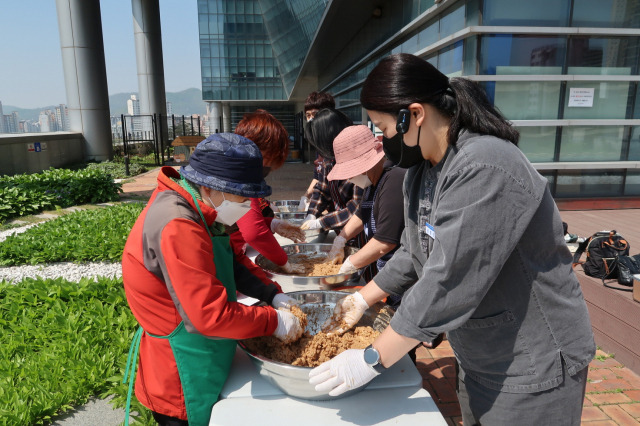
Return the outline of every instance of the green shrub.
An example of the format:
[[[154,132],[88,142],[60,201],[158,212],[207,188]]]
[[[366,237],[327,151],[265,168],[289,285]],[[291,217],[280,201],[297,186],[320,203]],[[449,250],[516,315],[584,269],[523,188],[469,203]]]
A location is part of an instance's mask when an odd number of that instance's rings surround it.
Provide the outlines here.
[[[77,170],[57,169],[52,168],[41,173],[0,177],[0,202],[3,206],[0,210],[0,224],[9,218],[35,213],[47,209],[58,207],[67,207],[80,204],[91,203],[98,203],[119,200],[119,194],[122,190],[122,185],[114,182],[112,176],[102,170],[88,169]],[[27,208],[19,208],[19,204],[26,204]]]
[[[129,176],[126,175],[126,168],[123,162],[114,162],[106,161],[99,163],[90,163],[87,165],[87,169],[91,169],[100,170],[111,175],[112,176],[117,179],[123,179],[131,176],[135,176],[148,171],[147,167],[143,164],[135,162],[131,162],[129,166]]]
[[[6,240],[0,243],[0,265],[4,266],[68,261],[75,262],[100,261],[117,262],[121,260],[122,252],[128,235],[144,205],[140,203],[129,203],[88,210],[80,210],[43,223],[22,233],[10,235]]]
[[[53,194],[46,193],[28,188],[12,187],[4,187],[0,186],[0,223],[4,222],[7,218],[22,216],[38,213],[43,210],[51,208],[55,206],[56,199]]]
[[[0,386],[0,425],[42,424],[51,421],[52,417],[86,401],[93,395],[118,395],[113,400],[120,404],[126,396],[126,387],[121,383],[130,343],[136,329],[137,324],[127,305],[121,279],[101,278],[96,281],[84,279],[77,283],[59,280],[26,279],[16,286],[0,282]],[[143,423],[152,425],[150,413],[133,397],[132,409],[139,412]]]

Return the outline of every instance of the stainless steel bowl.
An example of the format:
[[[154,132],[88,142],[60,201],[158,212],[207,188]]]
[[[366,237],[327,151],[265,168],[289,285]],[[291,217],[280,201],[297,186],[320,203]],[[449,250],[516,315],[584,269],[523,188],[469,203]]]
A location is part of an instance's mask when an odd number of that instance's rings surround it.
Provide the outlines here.
[[[356,388],[336,397],[328,395],[328,392],[319,392],[308,382],[310,367],[299,367],[274,361],[249,351],[242,341],[238,341],[238,345],[248,356],[262,377],[286,394],[291,396],[308,400],[328,400],[342,398],[361,391],[366,385]],[[337,291],[319,290],[315,291],[305,291],[286,293],[301,302],[301,307],[304,311],[305,306],[326,305],[326,317],[330,316],[337,301],[346,296],[345,292]],[[375,330],[380,331],[387,327],[394,312],[392,308],[382,303],[376,303],[367,310],[357,325],[364,326],[372,326]],[[318,324],[309,324],[307,330],[314,334]],[[319,322],[323,322],[323,317],[319,316]]]
[[[360,276],[356,273],[347,273],[324,276],[301,276],[277,272],[278,266],[260,254],[255,257],[255,263],[262,268],[271,279],[281,285],[282,289],[286,292],[308,290],[329,290],[341,286],[355,285]],[[296,254],[304,254],[310,256],[326,256],[332,247],[332,244],[296,244],[286,245],[282,247],[287,255]],[[357,252],[358,248],[345,247],[345,258]]]
[[[279,212],[285,213],[292,212],[298,212],[298,209],[300,204],[300,200],[277,200],[279,201],[274,201],[273,204],[274,205],[278,208]]]
[[[278,219],[283,219],[288,221],[297,226],[302,225],[307,214],[306,212],[276,212],[274,217]],[[307,242],[309,242],[319,237],[323,229],[318,229],[308,230],[304,230],[305,237]]]

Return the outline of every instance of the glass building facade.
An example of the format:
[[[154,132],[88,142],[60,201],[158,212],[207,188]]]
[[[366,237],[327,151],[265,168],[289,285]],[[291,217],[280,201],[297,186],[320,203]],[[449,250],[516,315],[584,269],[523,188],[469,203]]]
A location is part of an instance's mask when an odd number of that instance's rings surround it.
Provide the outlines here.
[[[287,101],[289,95],[319,23],[327,1],[307,0],[198,0],[198,6],[203,100],[208,101],[227,102],[230,106],[231,127],[239,121],[244,113],[265,106],[265,102],[271,102],[268,109],[292,131],[294,108],[286,102],[275,106],[272,101]]]
[[[370,46],[364,53],[336,56],[331,66],[316,69],[317,89],[333,93],[336,105],[358,123],[367,120],[359,103],[361,85],[368,74],[382,58],[393,53],[406,52],[422,57],[450,77],[466,77],[482,85],[493,103],[521,131],[520,148],[549,181],[553,194],[559,198],[580,198],[640,196],[640,47],[640,0],[444,0],[398,0],[382,2],[382,19],[362,21],[362,28],[344,43],[343,50],[349,54],[354,46]],[[347,7],[339,2],[289,1],[201,1],[199,5],[203,72],[203,92],[206,100],[273,99],[300,103],[300,96],[294,100],[296,80],[310,74],[298,75],[311,54],[323,53],[314,49],[314,34],[341,30],[327,16],[326,9]],[[226,22],[238,21],[238,3],[244,4],[245,21],[250,10],[255,37],[244,37],[227,31]],[[251,58],[248,45],[262,45],[260,61]],[[217,23],[217,32],[211,32],[212,21]],[[259,71],[246,71],[254,66],[264,68]],[[229,9],[231,3],[235,4],[236,13]]]
[[[543,0],[535,2],[523,0],[459,0],[447,8],[432,8],[425,14],[419,9],[405,15],[411,19],[403,25],[411,27],[411,21],[426,20],[385,45],[384,49],[362,60],[352,72],[321,88],[335,94],[340,106],[356,120],[361,114],[353,105],[358,103],[359,88],[369,72],[384,56],[399,52],[412,53],[424,58],[450,77],[463,76],[480,82],[494,104],[521,131],[520,148],[548,179],[557,198],[578,198],[640,196],[640,177],[637,166],[627,162],[638,161],[640,148],[639,112],[640,0]]]

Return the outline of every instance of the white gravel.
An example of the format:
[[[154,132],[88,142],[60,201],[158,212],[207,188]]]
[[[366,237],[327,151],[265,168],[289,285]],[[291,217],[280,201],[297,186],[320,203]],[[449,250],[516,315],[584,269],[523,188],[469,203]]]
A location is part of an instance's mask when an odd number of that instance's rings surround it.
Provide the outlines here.
[[[4,241],[6,238],[14,234],[18,234],[23,232],[32,227],[38,225],[38,223],[34,223],[32,224],[31,224],[16,228],[14,228],[4,231],[0,231],[0,242]]]
[[[122,276],[121,267],[121,263],[112,263],[102,262],[78,264],[69,262],[56,263],[43,265],[29,265],[6,267],[0,267],[0,281],[4,280],[15,283],[19,282],[25,278],[34,278],[39,277],[45,279],[50,279],[62,277],[69,281],[77,282],[84,277],[95,279],[96,276],[114,277],[118,278]]]
[[[109,263],[105,262],[87,263],[78,264],[69,262],[36,265],[29,265],[6,267],[0,267],[0,281],[6,281],[14,283],[20,282],[23,278],[33,278],[40,277],[44,279],[50,279],[62,277],[69,281],[78,282],[81,278],[86,277],[94,279],[98,276],[113,277],[118,278],[122,276],[121,267],[121,263]],[[34,226],[39,225],[36,223],[4,231],[0,231],[0,243],[13,234],[21,233]]]

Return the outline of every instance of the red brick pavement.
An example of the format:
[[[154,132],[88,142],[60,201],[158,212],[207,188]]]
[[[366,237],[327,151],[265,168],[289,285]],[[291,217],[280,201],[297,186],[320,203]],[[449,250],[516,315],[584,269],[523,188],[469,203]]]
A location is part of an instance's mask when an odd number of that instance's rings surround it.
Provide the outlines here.
[[[590,364],[582,418],[582,425],[588,426],[621,425],[640,425],[640,377],[636,374],[616,361],[613,356],[598,349],[595,359]],[[463,425],[455,389],[455,376],[454,357],[449,342],[445,340],[437,349],[427,349],[422,347],[417,350],[417,367],[423,377],[423,388],[429,392],[449,425]]]

